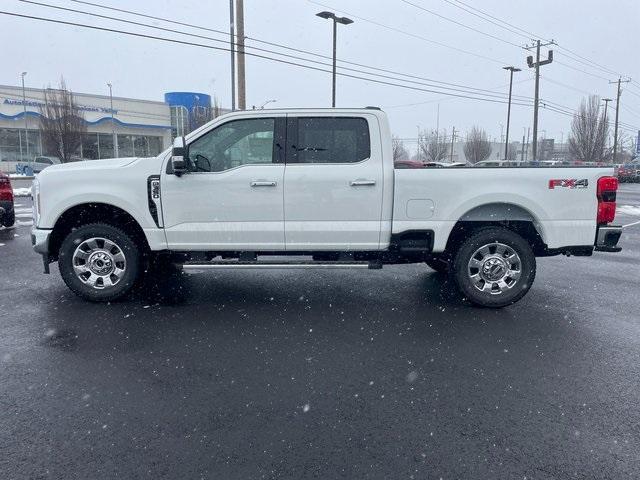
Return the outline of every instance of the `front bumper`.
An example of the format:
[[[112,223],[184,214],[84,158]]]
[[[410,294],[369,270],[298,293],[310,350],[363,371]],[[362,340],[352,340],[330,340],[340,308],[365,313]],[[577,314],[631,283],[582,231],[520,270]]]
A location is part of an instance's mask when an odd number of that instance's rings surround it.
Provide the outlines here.
[[[44,271],[44,273],[49,273],[50,256],[49,253],[49,241],[52,231],[48,229],[40,229],[33,227],[31,231],[31,241],[34,251],[42,255]]]
[[[618,252],[623,249],[617,245],[622,233],[622,226],[599,226],[596,235],[595,250],[605,252]]]
[[[46,229],[39,229],[35,227],[31,229],[31,241],[34,251],[42,255],[49,255],[49,240],[52,230]]]

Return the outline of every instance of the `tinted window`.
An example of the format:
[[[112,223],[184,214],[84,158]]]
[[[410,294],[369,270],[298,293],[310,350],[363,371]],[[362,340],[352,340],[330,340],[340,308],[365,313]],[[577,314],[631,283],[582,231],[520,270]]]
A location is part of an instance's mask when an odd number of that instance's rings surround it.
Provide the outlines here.
[[[237,120],[226,123],[205,134],[189,145],[189,157],[194,171],[215,172],[223,171],[243,165],[252,164],[268,164],[273,162],[274,118],[254,119]]]
[[[296,147],[298,163],[353,163],[362,161],[370,157],[370,141],[368,124],[366,120],[362,118],[318,117],[314,118],[302,117],[298,119],[297,143]]]

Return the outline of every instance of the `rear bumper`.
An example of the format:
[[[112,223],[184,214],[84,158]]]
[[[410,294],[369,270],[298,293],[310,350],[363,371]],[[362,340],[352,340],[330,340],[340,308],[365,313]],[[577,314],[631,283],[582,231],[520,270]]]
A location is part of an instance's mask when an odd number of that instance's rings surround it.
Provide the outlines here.
[[[617,252],[621,251],[621,247],[617,246],[617,245],[622,233],[622,226],[599,226],[596,234],[595,249],[596,251],[611,252]]]

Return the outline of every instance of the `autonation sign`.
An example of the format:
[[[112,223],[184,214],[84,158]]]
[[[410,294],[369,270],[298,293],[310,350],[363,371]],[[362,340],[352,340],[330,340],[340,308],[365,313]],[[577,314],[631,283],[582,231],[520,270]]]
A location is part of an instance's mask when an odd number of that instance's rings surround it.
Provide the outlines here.
[[[30,100],[15,99],[5,98],[4,103],[8,105],[27,106],[35,107],[39,108],[44,106],[46,104],[40,101]],[[118,112],[116,109],[112,109],[105,107],[92,106],[82,105],[77,105],[77,108],[82,111],[94,112],[105,113],[111,113],[115,114]]]

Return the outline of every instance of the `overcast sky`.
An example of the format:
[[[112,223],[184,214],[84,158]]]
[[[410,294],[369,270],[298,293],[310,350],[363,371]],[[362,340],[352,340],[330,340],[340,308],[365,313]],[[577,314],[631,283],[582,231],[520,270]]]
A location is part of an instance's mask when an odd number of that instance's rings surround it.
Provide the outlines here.
[[[527,42],[526,38],[493,25],[452,5],[455,0],[410,0],[415,4],[488,34],[484,35],[397,0],[376,1],[350,0],[308,0],[245,0],[246,36],[331,55],[331,22],[314,16],[318,11],[330,9],[355,20],[352,25],[338,27],[338,58],[415,76],[506,93],[509,74],[500,67],[510,64],[523,69],[514,76],[514,95],[533,97],[534,86],[532,70],[526,67],[527,52],[517,46]],[[226,52],[0,15],[0,41],[4,48],[0,78],[1,84],[18,85],[21,71],[27,71],[26,85],[37,87],[55,85],[62,74],[72,91],[108,94],[107,82],[113,83],[114,95],[162,101],[164,92],[185,90],[215,94],[225,108],[230,106],[229,56]],[[607,2],[592,0],[461,0],[500,19],[545,38],[553,38],[562,46],[607,68],[640,80],[637,61],[639,0],[615,0]],[[506,124],[506,105],[467,99],[338,77],[337,106],[381,106],[389,113],[393,132],[401,137],[416,137],[417,128],[430,129],[436,127],[438,104],[440,129],[465,131],[477,124],[485,128],[491,137],[500,138],[502,124]],[[330,106],[330,74],[247,56],[247,105],[277,99],[276,107]],[[616,88],[606,82],[616,76],[570,58],[565,50],[554,46],[554,64],[542,67],[541,98],[574,109],[588,93],[614,98]],[[221,30],[229,30],[228,0],[92,0],[97,3]],[[3,0],[1,10],[96,25],[226,47],[219,43],[27,4],[16,0]],[[64,0],[37,0],[44,3],[95,12],[224,39],[222,35],[130,16]],[[621,121],[634,126],[640,125],[640,83],[626,85],[622,98]],[[548,137],[568,136],[570,117],[542,109],[539,128]],[[522,139],[523,129],[532,125],[532,107],[513,106],[511,139]],[[247,45],[271,48],[248,39]],[[565,65],[587,71],[582,73]]]

